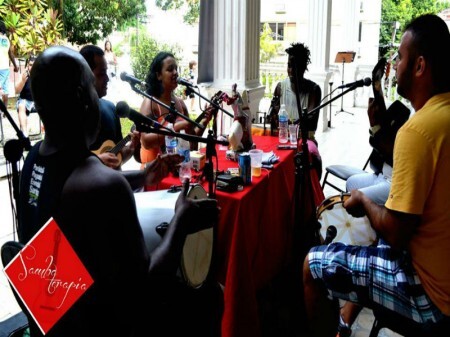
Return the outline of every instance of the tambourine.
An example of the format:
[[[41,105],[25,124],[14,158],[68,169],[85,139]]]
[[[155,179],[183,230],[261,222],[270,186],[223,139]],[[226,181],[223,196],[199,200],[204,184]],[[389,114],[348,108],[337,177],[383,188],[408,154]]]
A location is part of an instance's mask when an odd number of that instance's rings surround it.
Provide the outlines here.
[[[337,233],[334,242],[340,242],[351,245],[358,245],[367,246],[372,244],[377,238],[376,232],[371,227],[369,220],[366,216],[357,218],[350,215],[343,206],[343,204],[351,195],[343,193],[338,195],[331,196],[325,199],[317,208],[317,218],[321,225],[320,233],[323,239],[326,237],[327,228],[332,225],[337,228]]]

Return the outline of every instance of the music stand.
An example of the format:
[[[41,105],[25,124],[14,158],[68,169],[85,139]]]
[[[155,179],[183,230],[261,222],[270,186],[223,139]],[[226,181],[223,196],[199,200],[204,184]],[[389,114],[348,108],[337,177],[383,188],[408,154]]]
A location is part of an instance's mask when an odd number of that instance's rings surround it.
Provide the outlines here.
[[[344,84],[344,71],[345,63],[353,63],[356,52],[348,51],[344,51],[346,52],[338,52],[335,59],[335,63],[342,63],[342,87]],[[341,110],[336,112],[335,115],[336,115],[341,112],[345,112],[352,115],[354,114],[343,110],[343,96],[341,96]],[[340,89],[343,91],[344,89],[345,88]]]

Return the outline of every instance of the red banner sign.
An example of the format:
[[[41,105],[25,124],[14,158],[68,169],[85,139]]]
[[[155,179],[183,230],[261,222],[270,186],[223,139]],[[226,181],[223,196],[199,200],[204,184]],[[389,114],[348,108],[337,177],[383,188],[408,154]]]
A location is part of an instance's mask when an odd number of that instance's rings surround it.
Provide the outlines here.
[[[50,219],[11,262],[5,268],[5,272],[10,282],[43,333],[46,334],[54,325],[84,293],[94,282],[89,273],[84,266],[60,229],[54,219]]]

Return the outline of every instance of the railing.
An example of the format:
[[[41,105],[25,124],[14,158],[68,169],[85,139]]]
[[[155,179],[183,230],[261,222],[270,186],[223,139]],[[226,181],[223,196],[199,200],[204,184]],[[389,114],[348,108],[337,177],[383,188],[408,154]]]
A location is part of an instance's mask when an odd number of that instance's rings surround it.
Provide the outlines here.
[[[287,75],[287,69],[285,63],[265,63],[260,65],[260,80],[261,84],[265,86],[265,97],[272,98],[274,90],[278,82],[285,78]]]

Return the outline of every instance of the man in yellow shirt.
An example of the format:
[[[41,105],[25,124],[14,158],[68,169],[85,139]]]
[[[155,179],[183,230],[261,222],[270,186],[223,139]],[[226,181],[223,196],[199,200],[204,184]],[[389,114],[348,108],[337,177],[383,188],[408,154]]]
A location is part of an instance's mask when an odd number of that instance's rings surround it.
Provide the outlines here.
[[[351,215],[358,216],[366,215],[380,238],[377,247],[348,246],[338,243],[312,248],[304,262],[304,286],[306,307],[312,330],[319,336],[335,336],[339,316],[336,301],[327,301],[326,297],[339,298],[364,306],[381,308],[387,314],[394,312],[420,324],[425,324],[440,329],[436,336],[448,335],[450,327],[450,210],[448,202],[450,198],[449,178],[450,166],[450,70],[448,63],[450,56],[450,32],[444,21],[437,16],[428,14],[417,18],[406,27],[399,49],[399,58],[395,66],[399,94],[409,100],[416,112],[398,132],[394,148],[394,163],[391,190],[384,206],[377,205],[361,192],[355,189],[344,206]],[[327,331],[316,331],[322,326],[326,326],[324,308],[331,309],[328,320],[335,319]],[[349,321],[345,310],[340,318],[344,323]]]

